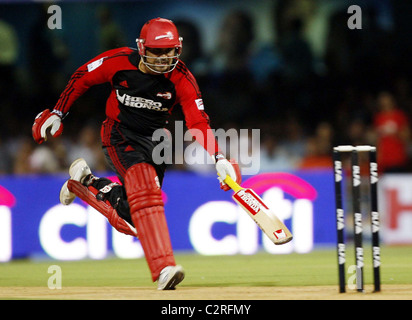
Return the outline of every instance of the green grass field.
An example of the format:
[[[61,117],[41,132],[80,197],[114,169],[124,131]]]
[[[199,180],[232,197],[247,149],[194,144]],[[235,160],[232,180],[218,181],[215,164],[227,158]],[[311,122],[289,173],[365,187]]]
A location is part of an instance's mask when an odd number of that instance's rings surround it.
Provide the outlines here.
[[[186,273],[186,279],[179,285],[178,290],[194,288],[249,287],[265,287],[269,288],[313,286],[336,286],[337,292],[337,262],[335,249],[319,249],[307,254],[274,255],[263,253],[247,256],[242,255],[228,256],[202,256],[195,254],[176,254],[176,262],[184,266]],[[49,266],[56,265],[61,266],[63,287],[95,287],[156,288],[151,281],[145,259],[123,260],[112,258],[103,260],[89,260],[66,262],[49,260],[35,261],[29,261],[23,260],[0,264],[0,288],[21,287],[47,287],[48,280],[51,275],[48,271]],[[381,254],[381,279],[383,291],[386,285],[412,285],[412,247],[383,247]],[[372,284],[372,272],[370,252],[365,247],[365,265],[364,270],[365,284]],[[353,263],[353,251],[348,250],[346,267]]]

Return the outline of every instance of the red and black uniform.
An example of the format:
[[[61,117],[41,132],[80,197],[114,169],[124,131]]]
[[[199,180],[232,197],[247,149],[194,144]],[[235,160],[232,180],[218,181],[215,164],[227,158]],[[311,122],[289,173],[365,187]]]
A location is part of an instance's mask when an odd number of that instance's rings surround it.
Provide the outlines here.
[[[148,163],[154,166],[161,185],[164,175],[165,165],[154,163],[152,157],[153,148],[160,142],[151,140],[155,130],[164,128],[170,115],[174,108],[181,107],[189,130],[203,134],[193,134],[197,141],[212,155],[219,151],[217,143],[210,129],[208,116],[203,109],[202,97],[195,79],[183,62],[179,61],[175,69],[171,72],[157,75],[147,74],[139,70],[140,55],[137,50],[126,47],[107,51],[88,62],[76,70],[59,99],[54,109],[61,115],[65,115],[75,101],[92,86],[109,82],[111,86],[111,92],[106,104],[106,118],[101,129],[101,136],[104,152],[109,163],[123,183],[127,169],[138,163]],[[99,189],[109,182],[105,179],[100,181],[100,185],[95,186]],[[131,218],[123,215],[121,211],[128,211],[119,209],[119,214],[131,223]]]
[[[198,140],[212,156],[218,150],[218,146],[214,138],[207,129],[210,129],[208,115],[204,112],[201,94],[195,79],[181,60],[172,72],[158,75],[145,74],[138,69],[140,58],[137,50],[130,48],[120,48],[107,51],[98,56],[82,66],[74,73],[54,109],[63,115],[67,113],[74,101],[78,98],[92,86],[109,82],[112,89],[106,104],[106,114],[107,118],[103,124],[101,134],[103,145],[107,152],[110,161],[120,176],[124,177],[124,173],[131,164],[126,154],[133,150],[139,150],[140,155],[137,161],[152,163],[150,144],[146,141],[141,145],[141,138],[151,140],[153,132],[158,129],[164,128],[173,109],[179,105],[184,113],[186,124],[189,129],[198,129],[203,133],[202,138]]]

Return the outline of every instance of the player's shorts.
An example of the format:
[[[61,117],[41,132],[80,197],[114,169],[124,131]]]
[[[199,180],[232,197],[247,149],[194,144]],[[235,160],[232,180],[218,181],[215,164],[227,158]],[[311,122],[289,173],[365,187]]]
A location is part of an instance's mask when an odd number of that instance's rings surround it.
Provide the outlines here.
[[[156,164],[153,160],[153,149],[161,142],[157,141],[152,141],[152,137],[140,135],[135,132],[124,127],[119,123],[110,119],[106,119],[103,123],[101,131],[101,135],[103,146],[103,150],[107,160],[112,170],[116,172],[121,182],[124,183],[124,178],[128,169],[134,165],[140,163],[149,163],[154,167],[158,176],[160,185],[162,185],[163,180],[166,167],[165,163]]]
[[[103,146],[103,150],[106,158],[112,170],[115,171],[119,179],[123,185],[114,187],[107,195],[107,199],[121,217],[134,227],[130,214],[130,208],[127,199],[126,191],[124,188],[124,178],[128,169],[134,165],[140,163],[149,163],[154,167],[158,176],[160,185],[162,184],[166,167],[166,163],[157,164],[152,160],[153,149],[161,142],[157,141],[152,141],[152,137],[140,135],[120,125],[121,124],[110,119],[104,121],[101,131],[101,135]],[[112,182],[111,180],[104,178],[100,178],[93,182],[93,187],[99,190]]]

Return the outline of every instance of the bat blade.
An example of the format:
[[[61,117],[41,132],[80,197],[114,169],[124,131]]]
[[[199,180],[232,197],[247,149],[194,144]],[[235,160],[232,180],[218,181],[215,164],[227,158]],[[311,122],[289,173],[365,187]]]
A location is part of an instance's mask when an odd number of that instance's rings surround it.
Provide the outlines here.
[[[291,233],[281,220],[274,214],[264,202],[252,189],[246,188],[242,188],[235,192],[232,197],[248,214],[275,245],[284,244],[292,240],[293,237]]]

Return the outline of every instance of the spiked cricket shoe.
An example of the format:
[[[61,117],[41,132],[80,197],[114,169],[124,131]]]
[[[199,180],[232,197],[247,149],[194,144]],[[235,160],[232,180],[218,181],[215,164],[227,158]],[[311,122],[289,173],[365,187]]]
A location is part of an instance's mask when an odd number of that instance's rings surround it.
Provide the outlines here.
[[[91,171],[85,160],[81,158],[79,158],[72,163],[69,169],[70,179],[78,181],[82,183],[85,177],[91,174]],[[74,193],[70,192],[67,186],[68,182],[67,180],[62,187],[60,193],[60,202],[64,205],[68,205],[72,203],[76,197]]]
[[[160,273],[158,280],[158,290],[174,290],[176,285],[180,283],[184,278],[184,271],[182,267],[183,266],[177,265],[175,266],[168,266],[163,269]]]

